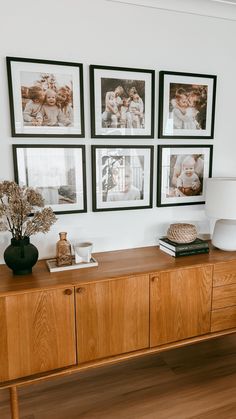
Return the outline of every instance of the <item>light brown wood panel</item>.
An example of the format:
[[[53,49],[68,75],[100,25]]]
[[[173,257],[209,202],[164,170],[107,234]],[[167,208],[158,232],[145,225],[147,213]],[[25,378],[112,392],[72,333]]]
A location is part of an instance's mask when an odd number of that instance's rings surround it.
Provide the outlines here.
[[[214,266],[213,279],[213,287],[218,286],[230,284],[236,284],[236,260],[232,260],[234,261],[229,261],[221,263],[218,264]]]
[[[149,346],[149,275],[139,275],[141,276],[130,277],[119,279],[115,281],[108,281],[97,283],[88,284],[82,287],[76,288],[76,308],[78,351],[78,361],[82,362],[138,350]]]
[[[213,288],[213,289],[212,310],[231,306],[236,305],[236,284],[231,284],[233,285],[229,285],[218,287]]]
[[[72,286],[69,295],[65,293],[67,290],[61,288],[52,290],[19,294],[0,298],[0,327],[1,331],[0,336],[0,381],[5,381],[67,366],[72,365],[76,363],[76,354],[74,308],[74,291]]]
[[[233,307],[229,307],[212,311],[211,322],[211,331],[214,332],[232,328],[236,327],[236,306],[231,306]]]
[[[0,298],[0,382],[8,379],[9,378],[8,369],[9,365],[8,350],[8,345],[7,341],[8,337],[7,323],[6,312],[6,298]]]
[[[49,381],[54,378],[70,376],[79,373],[105,366],[106,365],[113,365],[137,358],[141,358],[142,356],[156,354],[176,348],[181,348],[187,346],[192,346],[195,344],[206,341],[229,335],[236,334],[236,328],[232,328],[221,331],[208,333],[203,335],[193,337],[159,346],[154,346],[156,347],[142,349],[135,351],[117,355],[88,362],[77,364],[76,365],[61,369],[53,370],[49,372],[42,373],[8,382],[0,383],[0,390],[11,388],[13,386],[21,387],[45,381]]]
[[[82,284],[107,280],[115,280],[120,277],[150,274],[166,270],[183,269],[190,267],[198,267],[204,265],[209,265],[220,264],[224,262],[223,266],[232,265],[236,266],[236,252],[232,251],[225,252],[215,248],[209,243],[210,251],[208,254],[201,254],[178,258],[174,258],[164,252],[160,251],[159,246],[154,246],[139,248],[97,253],[93,255],[98,260],[98,266],[85,269],[80,269],[51,273],[48,270],[45,260],[39,261],[33,268],[32,274],[19,276],[16,278],[12,275],[12,271],[5,265],[0,265],[0,296],[4,296],[8,293],[25,292],[30,292],[34,290],[47,289],[66,286],[69,284],[74,286]]]
[[[204,334],[210,331],[211,298],[212,284],[212,266],[204,266],[206,267],[193,268],[164,272],[152,276],[151,280],[150,297],[150,341],[151,347],[188,338],[189,337]]]

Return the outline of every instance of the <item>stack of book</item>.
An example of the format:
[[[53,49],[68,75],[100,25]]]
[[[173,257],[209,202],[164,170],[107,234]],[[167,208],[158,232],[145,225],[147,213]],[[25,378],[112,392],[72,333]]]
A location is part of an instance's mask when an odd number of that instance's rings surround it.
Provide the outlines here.
[[[163,237],[159,239],[159,243],[160,249],[161,250],[165,252],[174,257],[186,256],[191,255],[207,253],[209,253],[209,246],[207,241],[199,238],[196,238],[193,242],[189,243],[177,243],[170,240],[166,237]]]

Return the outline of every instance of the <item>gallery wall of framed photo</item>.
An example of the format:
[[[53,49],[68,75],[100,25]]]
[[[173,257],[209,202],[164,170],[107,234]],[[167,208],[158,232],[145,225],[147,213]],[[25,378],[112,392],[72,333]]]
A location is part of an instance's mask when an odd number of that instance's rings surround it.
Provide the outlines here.
[[[56,214],[62,214],[87,211],[87,188],[86,183],[92,179],[92,212],[105,211],[143,209],[158,207],[205,204],[205,181],[212,173],[213,145],[206,143],[214,138],[214,128],[217,76],[211,75],[169,71],[96,65],[91,65],[85,69],[82,63],[77,63],[13,57],[6,57],[9,92],[11,134],[13,138],[25,138],[28,144],[13,143],[13,152],[15,180],[21,185],[36,187],[41,192],[45,200],[45,204],[51,206]],[[89,71],[90,93],[86,92],[90,99],[91,143],[91,171],[87,171],[86,180],[86,153],[89,149],[85,139],[84,106],[84,71]],[[39,139],[52,138],[55,143],[41,144]],[[153,190],[154,178],[157,185],[156,203],[153,199]],[[159,87],[155,89],[155,76],[159,76]],[[157,168],[154,163],[154,154],[157,153]],[[153,144],[153,139],[158,139],[158,144]],[[158,115],[155,105],[158,101]],[[166,144],[166,140],[171,140],[171,144]],[[67,138],[74,143],[68,144]]]

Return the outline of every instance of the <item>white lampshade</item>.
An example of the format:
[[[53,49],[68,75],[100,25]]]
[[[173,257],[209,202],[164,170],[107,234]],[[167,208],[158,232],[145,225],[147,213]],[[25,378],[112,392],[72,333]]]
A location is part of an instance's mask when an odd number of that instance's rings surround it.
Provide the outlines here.
[[[206,213],[209,217],[217,219],[214,229],[212,240],[213,245],[223,250],[230,251],[236,251],[236,178],[208,178],[206,186]]]
[[[217,178],[207,178],[206,191],[206,214],[210,217],[220,219],[218,218],[227,219],[232,219],[236,220],[236,178]]]

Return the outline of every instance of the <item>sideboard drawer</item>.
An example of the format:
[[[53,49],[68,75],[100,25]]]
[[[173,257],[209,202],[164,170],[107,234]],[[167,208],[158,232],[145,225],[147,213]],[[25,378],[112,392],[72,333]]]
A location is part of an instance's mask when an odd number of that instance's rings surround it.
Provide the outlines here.
[[[212,311],[211,324],[211,332],[215,332],[232,328],[236,327],[236,306],[231,306],[233,307],[229,307]]]
[[[219,309],[221,308],[228,307],[236,305],[236,284],[231,284],[233,285],[227,285],[213,288],[212,311],[213,310]]]
[[[213,280],[213,287],[218,286],[233,284],[236,284],[236,261],[226,261],[228,262],[223,262],[215,265],[214,267]]]

